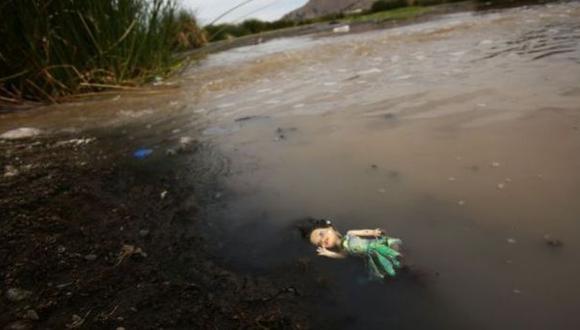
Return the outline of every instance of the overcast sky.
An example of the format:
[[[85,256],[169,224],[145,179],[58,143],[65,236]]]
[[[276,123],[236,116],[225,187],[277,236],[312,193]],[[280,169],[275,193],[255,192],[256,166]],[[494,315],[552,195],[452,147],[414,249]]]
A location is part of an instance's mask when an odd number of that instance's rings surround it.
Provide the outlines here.
[[[250,3],[241,7],[224,18],[219,22],[236,22],[251,18],[257,18],[263,20],[274,20],[279,18],[285,14],[305,4],[309,0],[255,0]],[[237,5],[247,0],[181,0],[181,3],[187,8],[196,11],[198,17],[203,24],[209,23],[221,14]]]

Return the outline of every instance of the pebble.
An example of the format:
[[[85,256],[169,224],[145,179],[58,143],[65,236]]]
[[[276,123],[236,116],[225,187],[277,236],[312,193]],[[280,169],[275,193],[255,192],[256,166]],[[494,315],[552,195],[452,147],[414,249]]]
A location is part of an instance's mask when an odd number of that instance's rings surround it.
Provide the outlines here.
[[[63,289],[73,284],[73,282],[66,282],[68,283],[63,283],[56,286],[57,289]]]
[[[505,184],[503,183],[499,183],[498,185],[497,183],[497,187],[499,190],[503,190],[505,188]]]
[[[139,235],[142,237],[145,237],[149,235],[150,231],[147,229],[143,229],[139,231]]]
[[[38,314],[35,310],[29,309],[31,310],[27,310],[24,316],[25,319],[33,320],[36,321],[40,319]]]
[[[14,302],[19,302],[24,300],[28,298],[33,294],[31,293],[33,292],[18,288],[11,288],[6,291],[6,297],[9,301]]]
[[[492,162],[491,165],[492,167],[496,168],[500,166],[500,163],[498,162]]]
[[[171,156],[175,156],[177,153],[178,152],[174,149],[170,148],[166,150],[166,155]]]
[[[547,245],[551,246],[552,247],[559,247],[563,246],[563,242],[561,240],[554,238],[549,234],[547,234],[543,237]]]
[[[452,182],[456,181],[456,178],[454,177],[450,177],[449,176],[448,181]]]
[[[512,238],[508,238],[506,241],[510,244],[515,244],[517,243],[516,239]]]
[[[464,206],[466,202],[463,200],[461,200],[456,203],[460,206]]]
[[[8,131],[0,135],[0,139],[14,140],[33,137],[41,134],[41,131],[39,129],[27,127],[21,127],[23,128],[19,128]]]
[[[160,197],[161,199],[165,199],[166,196],[168,192],[165,190],[161,192]]]
[[[95,261],[97,259],[97,255],[93,254],[89,254],[84,256],[84,259],[88,261]]]
[[[195,141],[194,139],[188,136],[184,136],[179,139],[179,143],[183,145],[188,145]]]
[[[9,324],[2,329],[6,330],[25,330],[32,329],[33,327],[31,324],[25,321],[19,320],[20,321],[16,321]]]
[[[511,291],[515,294],[519,294],[522,292],[518,289],[514,289]]]
[[[10,165],[6,165],[5,168],[4,177],[13,177],[18,175],[19,173],[19,172],[15,167]]]
[[[386,189],[382,188],[381,188],[377,190],[379,191],[377,192],[382,193],[386,193]]]

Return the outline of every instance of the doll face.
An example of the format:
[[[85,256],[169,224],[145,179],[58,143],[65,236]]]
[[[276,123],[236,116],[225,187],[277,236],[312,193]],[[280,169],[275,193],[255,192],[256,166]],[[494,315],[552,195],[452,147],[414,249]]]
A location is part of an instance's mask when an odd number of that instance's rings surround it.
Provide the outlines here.
[[[313,230],[310,236],[310,241],[313,245],[325,248],[330,248],[334,247],[338,245],[340,241],[340,236],[338,232],[332,227],[326,228],[320,228]]]

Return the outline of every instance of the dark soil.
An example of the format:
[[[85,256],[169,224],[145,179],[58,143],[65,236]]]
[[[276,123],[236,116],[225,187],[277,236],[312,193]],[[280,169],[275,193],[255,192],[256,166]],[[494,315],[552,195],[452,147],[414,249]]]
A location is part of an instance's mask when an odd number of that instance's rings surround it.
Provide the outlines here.
[[[118,142],[109,144],[100,139],[84,144],[56,142],[73,138],[60,136],[58,140],[53,138],[32,140],[0,141],[0,165],[3,172],[0,181],[0,329],[59,329],[72,328],[95,329],[124,327],[130,329],[217,328],[309,328],[308,306],[301,295],[308,290],[292,276],[263,277],[233,273],[209,255],[207,246],[211,241],[201,233],[202,216],[200,199],[192,198],[190,191],[204,190],[188,180],[178,164],[180,157],[195,158],[195,149],[187,155],[172,156],[171,165],[167,166],[169,156],[140,160],[133,159],[130,150]],[[21,297],[10,296],[14,289],[25,290]]]

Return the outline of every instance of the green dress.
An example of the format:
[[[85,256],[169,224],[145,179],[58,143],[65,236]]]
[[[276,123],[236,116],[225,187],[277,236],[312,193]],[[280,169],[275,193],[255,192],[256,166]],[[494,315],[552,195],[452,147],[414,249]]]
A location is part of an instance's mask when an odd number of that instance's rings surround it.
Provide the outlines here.
[[[351,235],[346,235],[342,240],[341,245],[344,250],[350,255],[366,257],[367,265],[372,276],[382,278],[386,275],[392,277],[396,276],[396,271],[402,267],[399,257],[402,255],[398,250],[398,245],[403,244],[400,239],[383,236],[372,238],[367,238]]]

